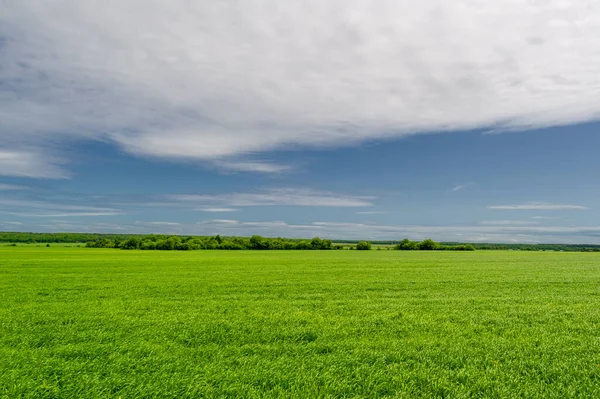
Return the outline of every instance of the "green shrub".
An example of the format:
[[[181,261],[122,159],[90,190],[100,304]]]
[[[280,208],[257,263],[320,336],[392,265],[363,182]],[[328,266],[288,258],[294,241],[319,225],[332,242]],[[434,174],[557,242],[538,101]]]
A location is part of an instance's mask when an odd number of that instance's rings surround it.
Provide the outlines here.
[[[440,248],[440,244],[430,239],[426,239],[421,242],[418,245],[419,250],[435,250]]]
[[[362,241],[356,245],[356,249],[359,250],[371,250],[371,244],[370,242]]]

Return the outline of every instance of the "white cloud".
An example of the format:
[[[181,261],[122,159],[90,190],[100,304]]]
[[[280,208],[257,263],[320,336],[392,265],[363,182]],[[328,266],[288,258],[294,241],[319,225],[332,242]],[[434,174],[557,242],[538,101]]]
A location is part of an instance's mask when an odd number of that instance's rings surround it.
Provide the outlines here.
[[[234,212],[239,210],[235,208],[200,208],[199,211],[215,213],[224,212]]]
[[[496,129],[524,129],[594,120],[600,117],[600,2],[589,0],[566,2],[562,0],[495,2],[477,0],[441,1],[382,0],[375,3],[366,0],[246,1],[129,0],[125,2],[20,0],[4,2],[0,22],[0,80],[4,85],[0,103],[0,138],[10,154],[34,141],[44,148],[51,142],[69,140],[109,140],[132,153],[173,159],[188,158],[209,161],[234,170],[281,171],[282,166],[244,160],[246,156],[269,150],[301,146],[334,146],[417,133],[489,127]],[[19,159],[0,161],[1,173],[32,177],[66,177],[58,163]]]
[[[354,213],[357,213],[355,214],[366,215],[385,214],[389,213],[386,211],[359,211]]]
[[[135,222],[135,224],[140,225],[159,226],[180,226],[181,224],[182,223],[174,222],[167,222],[153,221],[149,222],[143,221],[137,221],[139,222]]]
[[[227,224],[240,224],[240,222],[236,220],[222,219],[216,219],[208,222],[208,223]],[[199,224],[203,224],[205,222],[199,222]]]
[[[214,165],[226,171],[241,172],[273,173],[280,173],[287,172],[291,171],[291,167],[287,165],[283,165],[265,162],[251,161],[213,161]]]
[[[0,175],[8,176],[61,179],[69,177],[69,173],[61,166],[63,162],[55,157],[45,154],[40,150],[34,151],[12,150],[0,150]],[[0,139],[3,139],[3,132],[0,126]],[[0,108],[3,103],[0,96]],[[2,189],[7,191],[7,188]]]
[[[487,209],[500,210],[585,210],[589,208],[583,206],[577,205],[561,204],[557,204],[542,202],[527,202],[522,204],[502,205],[488,206]]]
[[[466,185],[455,185],[452,189],[453,192],[456,192],[461,190],[467,187]]]
[[[362,207],[373,206],[372,201],[376,198],[369,196],[354,196],[308,189],[286,188],[279,188],[254,192],[244,193],[233,193],[218,195],[194,195],[188,194],[172,195],[168,195],[167,199],[178,202],[196,205],[205,203],[218,204],[234,207],[263,206],[301,206],[324,207]]]

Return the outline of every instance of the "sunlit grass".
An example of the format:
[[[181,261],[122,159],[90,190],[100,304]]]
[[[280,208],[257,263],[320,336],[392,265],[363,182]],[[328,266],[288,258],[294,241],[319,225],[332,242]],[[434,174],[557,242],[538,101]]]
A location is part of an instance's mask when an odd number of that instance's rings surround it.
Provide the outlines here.
[[[125,398],[238,397],[538,397],[543,398],[600,397],[600,254],[568,253],[486,252],[465,253],[380,251],[234,252],[223,251],[159,252],[24,246],[0,248],[0,397],[17,398],[121,397]]]

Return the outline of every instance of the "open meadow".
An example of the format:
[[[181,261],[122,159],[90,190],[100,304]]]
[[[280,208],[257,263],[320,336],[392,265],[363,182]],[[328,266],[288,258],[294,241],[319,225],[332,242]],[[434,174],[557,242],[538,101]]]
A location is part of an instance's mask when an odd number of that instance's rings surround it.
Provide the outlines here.
[[[131,251],[55,246],[0,246],[0,398],[333,398],[492,397],[539,398],[600,397],[600,254],[502,251],[453,252],[403,251]]]

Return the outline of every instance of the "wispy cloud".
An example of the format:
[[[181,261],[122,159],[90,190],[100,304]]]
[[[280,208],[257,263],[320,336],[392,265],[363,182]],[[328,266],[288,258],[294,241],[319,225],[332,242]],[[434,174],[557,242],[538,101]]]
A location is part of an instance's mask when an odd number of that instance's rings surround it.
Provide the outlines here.
[[[138,221],[134,224],[141,225],[160,226],[179,226],[182,224],[180,223],[176,222],[172,222],[152,221]]]
[[[240,209],[234,208],[200,208],[199,211],[215,213],[224,212],[235,212],[239,210]]]
[[[26,217],[39,217],[43,218],[62,217],[89,217],[108,216],[112,216],[121,215],[123,212],[112,212],[104,211],[102,212],[57,212],[53,213],[31,212],[1,212],[3,213],[17,216]]]
[[[369,140],[429,132],[490,127],[497,130],[524,129],[594,120],[600,113],[600,55],[598,49],[600,3],[554,0],[539,2],[517,0],[508,7],[502,2],[461,1],[458,7],[455,2],[425,1],[382,1],[376,6],[360,0],[304,0],[301,13],[296,2],[279,2],[276,7],[263,7],[254,2],[128,0],[126,8],[121,2],[19,0],[4,2],[0,22],[0,36],[5,38],[0,49],[0,77],[5,95],[0,98],[0,139],[6,149],[0,157],[0,173],[18,176],[57,178],[68,177],[61,164],[49,159],[50,143],[87,140],[111,141],[133,154],[216,162],[229,169],[271,173],[286,170],[278,165],[239,161],[239,157],[282,148],[337,146]],[[44,156],[35,158],[21,149],[38,142]]]
[[[518,220],[487,220],[485,221],[481,221],[480,224],[487,225],[511,226],[530,225],[536,225],[541,223],[536,221]]]
[[[276,174],[281,173],[288,172],[292,170],[291,166],[265,162],[251,161],[214,161],[213,164],[219,168],[226,171],[241,172],[252,172]]]
[[[0,175],[21,177],[40,178],[63,179],[69,177],[69,173],[63,168],[63,162],[54,156],[48,155],[40,150],[34,151],[10,150],[12,151],[0,150]],[[2,139],[2,129],[0,126],[0,139]],[[2,103],[0,98],[0,107]],[[2,81],[0,75],[0,82]]]
[[[56,203],[52,202],[16,199],[0,199],[0,205],[3,209],[0,213],[24,217],[41,217],[45,218],[58,217],[85,217],[108,216],[113,216],[123,214],[123,211],[113,208],[100,207],[74,204]]]
[[[385,211],[359,211],[354,213],[361,215],[371,215],[382,214],[386,214],[389,212]]]
[[[462,190],[468,186],[466,185],[455,185],[452,189],[452,190],[450,191],[455,192]]]
[[[217,219],[213,220],[205,222],[200,222],[197,224],[204,224],[208,223],[213,224],[213,223],[220,224],[226,224],[235,225],[242,224],[242,223],[236,220],[226,219]]]
[[[488,206],[487,209],[500,210],[583,210],[590,209],[584,206],[565,204],[556,204],[544,202],[525,202],[527,203],[508,205],[500,205]]]
[[[6,184],[0,183],[0,191],[8,191],[23,190],[28,189],[28,187],[17,185],[10,184]]]
[[[196,205],[209,203],[237,207],[262,206],[299,206],[322,207],[362,207],[373,206],[372,201],[376,198],[371,196],[355,196],[315,190],[309,189],[287,188],[278,188],[255,192],[239,193],[233,193],[217,195],[193,195],[188,194],[174,195],[168,195],[166,198],[172,201]]]

